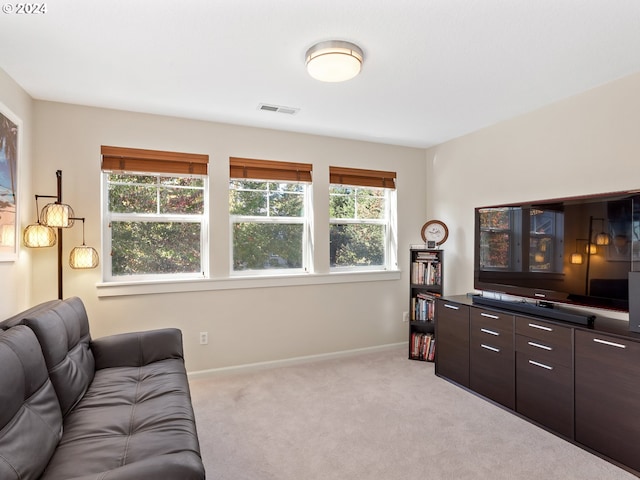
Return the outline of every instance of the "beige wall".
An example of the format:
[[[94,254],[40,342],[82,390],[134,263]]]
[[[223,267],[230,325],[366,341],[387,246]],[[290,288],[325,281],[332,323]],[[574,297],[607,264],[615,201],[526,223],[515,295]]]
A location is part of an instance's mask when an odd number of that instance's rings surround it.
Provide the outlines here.
[[[32,119],[33,101],[5,72],[0,69],[0,103],[21,121],[18,149],[19,158],[18,171],[18,206],[19,225],[22,229],[29,223],[35,221],[35,207],[31,185],[33,125]],[[31,303],[29,282],[31,263],[30,253],[21,249],[17,260],[12,262],[0,262],[0,318],[5,318],[20,310],[28,307]]]
[[[420,227],[425,220],[424,181],[426,174],[424,150],[141,114],[37,101],[34,108],[35,152],[34,188],[39,192],[55,191],[55,170],[63,170],[63,200],[73,205],[77,216],[86,217],[86,243],[95,246],[100,246],[100,145],[111,145],[208,154],[210,158],[211,255],[212,277],[221,278],[228,276],[229,254],[228,225],[228,156],[307,162],[314,164],[314,204],[316,211],[316,250],[328,252],[328,214],[328,176],[328,165],[336,165],[397,171],[401,279],[351,283],[155,294],[104,298],[98,296],[96,285],[101,279],[99,270],[75,271],[64,265],[64,297],[78,295],[86,302],[94,336],[165,326],[177,326],[183,331],[188,369],[192,371],[339,351],[407,341],[407,326],[402,321],[402,312],[408,310],[407,247],[420,240]],[[43,273],[33,277],[32,287],[34,303],[56,297],[55,272],[55,251],[49,249],[34,253],[34,262]],[[81,242],[81,228],[75,227],[64,232],[65,265],[70,248]],[[328,273],[328,256],[317,256],[316,269]],[[197,344],[199,331],[209,331],[209,346]]]
[[[24,121],[24,146],[21,160],[20,199],[28,205],[20,214],[23,228],[33,216],[32,193],[55,193],[55,169],[64,171],[64,197],[87,221],[87,244],[100,245],[99,149],[101,144],[203,153],[211,156],[212,276],[224,276],[228,262],[228,231],[226,225],[227,157],[240,156],[314,163],[316,209],[323,207],[329,164],[398,171],[399,234],[401,279],[343,284],[312,285],[99,298],[95,285],[101,280],[99,271],[77,272],[65,267],[65,296],[78,295],[86,301],[95,336],[161,326],[178,326],[184,333],[188,369],[197,370],[287,358],[406,341],[406,325],[400,322],[401,312],[407,309],[407,246],[420,241],[419,229],[427,218],[440,218],[450,226],[450,237],[446,244],[445,293],[454,294],[472,291],[473,231],[473,207],[501,202],[531,200],[639,188],[638,155],[640,148],[640,73],[430,149],[421,150],[298,134],[34,101],[0,70],[0,100]],[[27,251],[22,247],[19,262],[1,265],[0,314],[4,316],[55,296],[55,250]],[[81,238],[81,230],[75,228],[65,233],[65,255]],[[318,213],[316,243],[326,242],[327,232],[323,216]],[[210,345],[197,345],[197,331],[209,331]],[[318,262],[318,270],[326,271],[326,263]],[[35,267],[31,277],[30,261]]]
[[[490,127],[427,150],[430,185],[428,203],[428,214],[447,221],[451,231],[451,239],[448,244],[447,283],[449,293],[465,293],[473,290],[473,207],[499,203],[535,200],[640,188],[640,74],[636,74],[511,120]]]

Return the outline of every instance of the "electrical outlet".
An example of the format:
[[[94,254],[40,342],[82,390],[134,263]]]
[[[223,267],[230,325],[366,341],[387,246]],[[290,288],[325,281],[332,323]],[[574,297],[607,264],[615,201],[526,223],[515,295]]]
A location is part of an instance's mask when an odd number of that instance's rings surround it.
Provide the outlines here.
[[[203,345],[204,345],[208,344],[208,332],[200,332],[199,335],[200,344]]]
[[[409,322],[409,312],[403,312],[403,322]]]

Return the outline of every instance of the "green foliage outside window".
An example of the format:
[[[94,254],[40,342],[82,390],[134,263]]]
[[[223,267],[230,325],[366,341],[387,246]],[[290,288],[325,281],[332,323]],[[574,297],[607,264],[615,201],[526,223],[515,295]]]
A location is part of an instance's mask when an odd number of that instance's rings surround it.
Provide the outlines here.
[[[155,222],[112,222],[112,275],[116,276],[131,275],[156,274],[195,273],[201,272],[200,253],[200,243],[201,239],[199,223]]]
[[[504,269],[509,268],[510,264],[511,248],[511,210],[507,208],[490,208],[480,210],[480,263],[483,269]]]
[[[298,269],[303,267],[304,207],[305,185],[300,183],[233,180],[230,183],[229,210],[233,220],[232,224],[233,244],[233,270]]]
[[[202,214],[204,210],[204,180],[199,177],[171,177],[148,175],[122,175],[110,174],[109,179],[109,211],[115,213],[136,213],[143,214],[147,213],[170,214]]]
[[[204,177],[130,174],[109,174],[107,179],[108,213],[110,220],[111,246],[111,276],[161,274],[176,274],[201,273],[202,216],[205,211]]]
[[[330,186],[330,217],[332,221],[330,228],[330,267],[375,266],[381,266],[385,264],[385,240],[387,224],[385,217],[386,193],[383,189],[343,186]]]
[[[234,223],[233,228],[233,243],[234,247],[233,264],[234,271],[245,270],[281,269],[294,268],[302,268],[302,250],[303,224],[255,223]]]

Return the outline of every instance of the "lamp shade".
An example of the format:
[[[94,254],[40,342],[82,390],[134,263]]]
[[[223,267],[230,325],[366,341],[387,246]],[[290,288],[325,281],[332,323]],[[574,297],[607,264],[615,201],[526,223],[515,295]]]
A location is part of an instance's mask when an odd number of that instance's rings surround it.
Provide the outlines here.
[[[363,51],[356,45],[350,42],[333,40],[331,41],[321,42],[311,47],[306,54],[306,64],[308,72],[315,79],[326,82],[340,82],[348,80],[356,76],[360,72],[363,61]]]
[[[611,243],[611,239],[610,235],[605,232],[601,232],[596,235],[595,240],[596,245],[601,246],[605,246],[610,244]]]
[[[581,253],[577,253],[577,252],[572,254],[570,260],[571,264],[582,264],[583,262],[583,257]]]
[[[99,257],[97,251],[92,247],[82,245],[72,249],[69,259],[69,264],[72,269],[92,269],[97,267],[99,263]]]
[[[58,228],[68,228],[74,226],[74,219],[75,215],[73,210],[69,205],[60,203],[52,203],[45,205],[40,214],[40,222],[46,226]]]
[[[23,241],[25,246],[31,248],[40,248],[53,246],[56,242],[56,233],[54,229],[40,223],[27,225],[23,233]]]

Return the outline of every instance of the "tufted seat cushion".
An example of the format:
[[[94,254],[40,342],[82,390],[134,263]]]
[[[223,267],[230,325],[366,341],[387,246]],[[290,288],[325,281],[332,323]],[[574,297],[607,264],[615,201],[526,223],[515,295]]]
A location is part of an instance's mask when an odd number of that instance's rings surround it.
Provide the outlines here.
[[[134,479],[171,478],[204,478],[193,473],[200,471],[199,447],[193,417],[186,375],[182,361],[175,359],[167,359],[136,367],[115,367],[98,370],[90,387],[82,399],[64,420],[65,434],[42,479],[73,479],[85,475],[113,472],[108,476],[94,478],[130,478]],[[169,474],[168,468],[173,468],[174,473]],[[125,477],[115,476],[126,473]]]
[[[25,326],[18,326],[0,333],[0,480],[29,480],[39,478],[50,459],[62,435],[62,416],[55,392],[47,373],[46,365],[37,340],[33,332]]]

